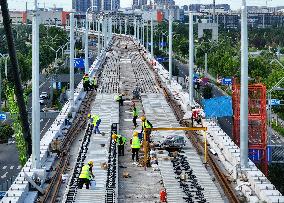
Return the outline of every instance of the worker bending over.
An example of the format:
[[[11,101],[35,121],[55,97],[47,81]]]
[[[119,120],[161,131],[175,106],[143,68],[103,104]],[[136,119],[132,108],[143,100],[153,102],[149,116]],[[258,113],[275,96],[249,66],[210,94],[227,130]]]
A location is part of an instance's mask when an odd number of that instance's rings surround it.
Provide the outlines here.
[[[123,106],[123,97],[122,99],[123,94],[118,94],[120,95],[115,95],[115,98],[114,98],[116,102],[119,102],[119,105],[122,106]]]
[[[126,138],[118,134],[114,134],[113,133],[112,138],[116,143],[118,147],[118,156],[124,156],[124,146],[127,140]]]
[[[135,156],[136,158],[136,162],[140,161],[139,160],[139,156],[138,154],[141,146],[140,139],[138,137],[138,132],[136,131],[134,131],[132,141],[131,147],[132,149],[132,160],[135,164],[134,159]]]
[[[78,188],[81,189],[82,189],[84,184],[86,185],[86,189],[89,189],[89,187],[91,179],[95,177],[92,171],[92,168],[94,164],[93,161],[89,161],[87,165],[86,163],[82,168],[81,173],[79,177],[79,181]]]

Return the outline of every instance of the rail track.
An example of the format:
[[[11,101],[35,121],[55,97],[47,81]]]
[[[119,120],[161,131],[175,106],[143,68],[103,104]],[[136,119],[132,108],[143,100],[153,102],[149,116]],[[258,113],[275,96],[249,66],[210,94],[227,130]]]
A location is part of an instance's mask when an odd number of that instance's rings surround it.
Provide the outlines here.
[[[65,136],[61,143],[59,153],[59,160],[57,161],[57,165],[54,173],[50,179],[50,182],[47,188],[45,189],[45,193],[40,197],[38,202],[42,203],[46,202],[53,203],[57,200],[56,199],[61,183],[62,178],[61,176],[64,172],[68,164],[70,156],[69,151],[71,146],[73,142],[76,138],[79,133],[86,127],[87,121],[87,114],[89,113],[90,107],[91,104],[95,97],[95,93],[96,92],[92,91],[87,93],[85,98],[82,102],[82,103],[74,120],[72,125]]]
[[[230,202],[235,203],[239,203],[240,201],[238,198],[225,174],[224,174],[210,154],[207,154],[208,160],[207,160],[209,165],[213,171],[218,181],[229,200]],[[189,123],[182,121],[184,113],[180,105],[172,96],[168,89],[166,88],[160,79],[158,73],[152,68],[151,64],[148,64],[151,70],[154,71],[155,77],[156,80],[163,92],[166,99],[168,103],[171,107],[177,119],[180,123],[181,125],[185,127],[190,125]],[[187,136],[192,143],[196,149],[201,155],[204,151],[204,144],[202,144],[203,141],[199,139],[199,136],[192,136],[188,134],[191,133],[197,133],[195,132],[187,132]]]

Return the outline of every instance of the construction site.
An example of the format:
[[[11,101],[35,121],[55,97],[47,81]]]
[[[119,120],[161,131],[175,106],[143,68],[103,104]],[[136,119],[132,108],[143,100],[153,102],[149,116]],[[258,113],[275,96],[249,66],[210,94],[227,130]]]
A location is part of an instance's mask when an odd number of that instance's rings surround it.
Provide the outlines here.
[[[232,140],[218,125],[215,120],[202,118],[201,123],[187,117],[189,96],[175,80],[169,80],[169,72],[153,58],[141,44],[131,36],[114,34],[105,49],[103,49],[89,70],[89,76],[97,78],[97,90],[84,91],[82,80],[75,90],[74,97],[75,109],[67,102],[53,124],[40,141],[40,159],[41,169],[33,169],[31,158],[22,169],[3,199],[0,203],[37,202],[76,202],[80,203],[95,202],[99,203],[104,202],[170,202],[174,203],[189,202],[260,202],[277,203],[284,202],[284,197],[275,188],[261,171],[250,160],[248,169],[243,170],[240,166],[240,149]],[[90,182],[90,189],[79,188],[79,181],[83,166],[91,160],[93,164],[92,168],[94,176]],[[131,159],[131,141],[135,131],[139,132],[141,140],[141,147],[138,153],[139,159],[135,161]],[[113,134],[118,134],[126,138],[124,146],[124,155],[118,156],[118,145],[112,137]],[[88,118],[88,114],[95,114],[100,116],[101,122],[99,126],[100,133],[94,133],[94,127]],[[140,118],[142,116],[152,123],[152,128],[147,129],[141,134],[142,123]],[[136,129],[133,125],[132,106],[137,108],[138,116]],[[122,95],[122,104],[113,99],[118,95]],[[68,118],[69,122],[64,122]]]

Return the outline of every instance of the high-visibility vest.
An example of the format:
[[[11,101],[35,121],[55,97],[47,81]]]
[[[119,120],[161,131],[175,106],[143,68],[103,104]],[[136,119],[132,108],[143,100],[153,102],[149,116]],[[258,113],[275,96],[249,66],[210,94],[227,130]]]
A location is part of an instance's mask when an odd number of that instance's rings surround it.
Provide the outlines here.
[[[100,119],[99,115],[93,115],[93,124],[96,125],[98,120]]]
[[[91,180],[90,166],[88,165],[84,165],[82,168],[81,173],[79,177],[80,178],[85,178]]]
[[[134,107],[133,110],[132,115],[133,113],[133,117],[136,116],[138,116],[138,111],[136,107]]]
[[[132,139],[132,143],[131,148],[140,148],[140,139],[136,136],[135,135]]]
[[[126,143],[127,139],[124,137],[120,135],[117,135],[116,142],[118,145],[124,145]],[[122,139],[122,143],[120,143],[120,139]]]
[[[89,81],[89,76],[84,76],[83,78],[83,82]]]
[[[145,120],[142,124],[143,129],[148,128],[152,128],[152,127],[148,122],[148,120]]]
[[[121,96],[119,95],[115,95],[114,100],[118,102],[121,98]]]
[[[95,77],[93,80],[93,85],[97,85],[97,81]]]

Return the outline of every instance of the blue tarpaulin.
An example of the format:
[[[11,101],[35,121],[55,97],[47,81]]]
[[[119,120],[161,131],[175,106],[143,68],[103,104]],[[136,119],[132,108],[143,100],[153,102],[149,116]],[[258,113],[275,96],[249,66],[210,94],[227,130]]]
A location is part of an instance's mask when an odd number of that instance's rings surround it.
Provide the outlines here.
[[[223,97],[219,97],[208,99],[204,99],[202,102],[206,116],[206,118],[220,117],[231,116],[233,115],[232,106],[232,100],[230,96],[221,96]]]

